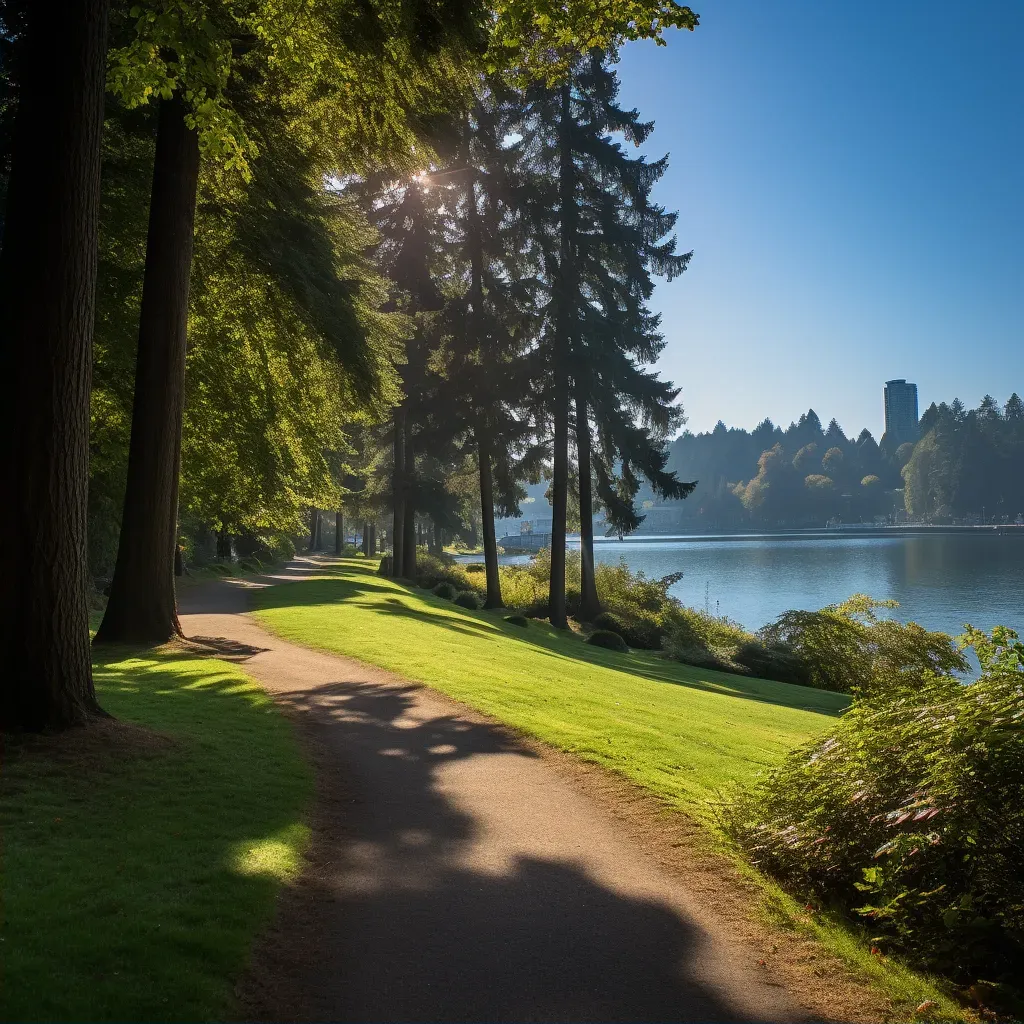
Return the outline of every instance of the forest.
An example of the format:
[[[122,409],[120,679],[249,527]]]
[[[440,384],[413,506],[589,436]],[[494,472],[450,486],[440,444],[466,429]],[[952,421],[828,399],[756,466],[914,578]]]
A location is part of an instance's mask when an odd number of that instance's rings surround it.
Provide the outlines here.
[[[712,530],[754,526],[820,527],[830,520],[856,523],[881,517],[938,523],[965,522],[1008,523],[1024,512],[1024,404],[1015,392],[1002,407],[989,395],[973,410],[959,401],[930,405],[919,421],[920,440],[893,445],[884,434],[878,443],[866,428],[855,438],[847,437],[834,417],[825,429],[813,408],[784,430],[765,418],[753,431],[727,427],[721,421],[708,433],[684,433],[672,443],[667,468],[699,482],[690,501],[678,507],[679,523],[693,529]]]
[[[655,279],[680,276],[692,254],[676,251],[675,217],[650,196],[667,163],[636,153],[654,126],[617,103],[616,54],[620,44],[698,25],[692,10],[672,2],[478,6],[472,3],[363,5],[355,12],[334,0],[301,3],[72,0],[54,26],[37,4],[7,0],[0,6],[3,239],[0,302],[4,378],[20,403],[4,406],[12,500],[3,504],[4,536],[16,537],[0,615],[12,673],[0,714],[5,728],[60,728],[98,713],[90,675],[89,599],[96,586],[108,596],[94,643],[160,643],[179,634],[174,579],[193,558],[287,555],[299,540],[317,548],[325,518],[340,551],[353,518],[396,576],[415,578],[418,545],[477,529],[486,555],[488,606],[502,605],[493,517],[516,512],[524,482],[549,477],[554,512],[549,617],[565,627],[565,524],[599,506],[616,529],[634,530],[641,481],[660,499],[683,498],[693,487],[667,468],[668,443],[683,419],[676,386],[650,370],[664,343],[649,302]],[[599,612],[589,531],[584,531],[583,613]]]

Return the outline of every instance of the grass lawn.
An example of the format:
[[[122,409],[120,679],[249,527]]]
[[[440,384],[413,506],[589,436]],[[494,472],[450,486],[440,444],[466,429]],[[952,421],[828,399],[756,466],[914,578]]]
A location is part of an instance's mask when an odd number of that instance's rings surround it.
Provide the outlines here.
[[[268,922],[280,882],[298,869],[307,830],[300,820],[312,795],[312,780],[290,726],[256,684],[229,663],[165,653],[124,649],[95,663],[99,701],[119,722],[48,738],[6,739],[0,791],[0,827],[3,835],[2,984],[0,1014],[6,1020],[219,1020],[234,1013],[234,983],[244,968],[254,936]]]
[[[374,575],[365,561],[352,559],[322,577],[256,591],[257,616],[266,627],[294,642],[350,655],[420,681],[555,746],[615,770],[697,816],[707,817],[708,805],[727,784],[746,779],[796,745],[822,732],[848,701],[843,695],[680,665],[649,652],[616,653],[589,646],[578,636],[533,620],[526,629],[504,622],[500,612],[468,612],[453,604]]]

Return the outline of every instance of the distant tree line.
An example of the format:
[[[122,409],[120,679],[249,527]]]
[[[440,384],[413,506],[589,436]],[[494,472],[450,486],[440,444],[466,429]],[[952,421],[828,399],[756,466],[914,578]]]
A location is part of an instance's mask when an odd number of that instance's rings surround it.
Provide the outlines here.
[[[848,437],[834,418],[825,429],[813,408],[784,430],[766,419],[751,431],[727,427],[720,421],[710,433],[685,433],[671,445],[668,468],[700,482],[691,500],[679,508],[683,521],[699,529],[729,529],[752,525],[786,527],[822,526],[831,519],[854,523],[903,512],[919,520],[946,521],[976,517],[990,521],[1013,520],[1024,511],[1024,405],[1014,393],[1003,408],[989,395],[974,410],[967,410],[961,401],[930,405],[920,420],[920,440],[896,445],[884,435],[878,444],[866,428],[854,438]]]

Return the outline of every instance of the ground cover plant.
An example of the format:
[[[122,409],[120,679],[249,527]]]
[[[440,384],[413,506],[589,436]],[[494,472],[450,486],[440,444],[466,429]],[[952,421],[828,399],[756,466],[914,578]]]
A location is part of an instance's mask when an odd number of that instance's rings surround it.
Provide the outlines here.
[[[725,817],[728,831],[759,865],[806,895],[828,901],[866,923],[876,947],[899,952],[963,982],[1017,983],[1024,969],[1024,650],[1013,631],[999,627],[989,635],[969,628],[961,642],[975,651],[983,673],[968,685],[952,673],[925,672],[864,691],[829,732],[797,749],[764,779],[740,795]]]
[[[4,841],[3,983],[0,1006],[6,1020],[211,1020],[236,1014],[233,985],[244,969],[254,937],[270,919],[278,886],[298,869],[307,831],[301,819],[311,795],[311,778],[289,725],[260,688],[235,667],[215,660],[119,649],[94,665],[100,703],[118,719],[57,737],[5,737],[0,817]]]

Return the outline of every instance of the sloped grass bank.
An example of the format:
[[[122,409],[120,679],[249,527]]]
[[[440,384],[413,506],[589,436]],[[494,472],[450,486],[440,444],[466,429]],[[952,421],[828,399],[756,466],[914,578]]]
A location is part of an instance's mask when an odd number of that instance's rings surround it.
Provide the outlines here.
[[[268,628],[294,642],[352,656],[422,682],[572,754],[616,770],[689,813],[706,819],[722,787],[774,764],[792,747],[828,729],[834,716],[848,705],[846,696],[793,685],[737,676],[675,663],[650,652],[617,653],[585,644],[581,638],[532,619],[527,629],[504,621],[502,613],[475,612],[372,574],[365,561],[345,560],[323,577],[255,591],[257,617]]]
[[[57,737],[5,738],[0,795],[0,826],[3,836],[2,986],[0,1012],[7,1020],[218,1020],[235,1013],[234,984],[245,967],[253,937],[269,921],[278,887],[298,869],[307,833],[301,817],[312,795],[312,780],[291,728],[259,686],[231,664],[169,653],[123,649],[96,662],[95,675],[100,702],[117,720]]]

